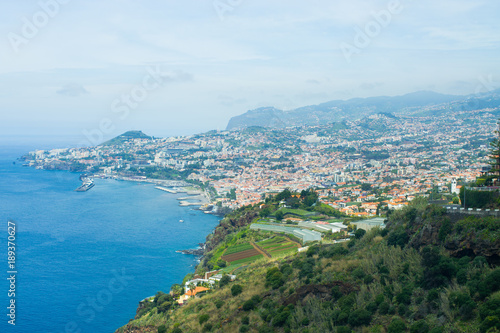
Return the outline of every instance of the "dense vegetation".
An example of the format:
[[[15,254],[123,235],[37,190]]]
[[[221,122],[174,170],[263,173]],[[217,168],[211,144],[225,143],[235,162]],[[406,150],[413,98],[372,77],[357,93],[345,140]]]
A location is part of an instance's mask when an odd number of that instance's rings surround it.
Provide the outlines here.
[[[260,260],[238,270],[236,281],[230,282],[226,278],[214,290],[200,298],[193,299],[185,306],[177,309],[171,296],[159,293],[152,302],[140,310],[135,320],[120,330],[130,332],[206,332],[403,332],[417,333],[462,332],[498,332],[500,328],[500,268],[496,268],[499,246],[499,221],[493,218],[453,217],[437,206],[428,205],[424,200],[417,199],[408,208],[391,213],[386,229],[374,229],[365,233],[360,231],[348,242],[337,244],[317,244],[310,246],[307,251],[273,260]],[[250,234],[243,223],[229,223],[233,228],[211,253],[217,252],[219,248],[237,244],[242,238],[259,236]],[[229,217],[233,222],[242,219],[248,223],[249,215],[258,216],[256,208],[245,208]],[[172,290],[175,296],[179,288],[177,284]]]

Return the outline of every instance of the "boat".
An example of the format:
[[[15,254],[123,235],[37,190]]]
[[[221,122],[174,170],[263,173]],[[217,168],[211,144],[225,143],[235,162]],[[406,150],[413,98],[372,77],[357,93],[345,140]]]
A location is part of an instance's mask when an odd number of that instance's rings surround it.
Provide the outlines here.
[[[84,192],[90,190],[93,186],[94,188],[95,184],[91,178],[82,178],[83,183],[82,184],[81,186],[76,189],[75,190],[75,191],[80,192]]]
[[[183,220],[179,220],[179,222],[183,223],[185,221]]]

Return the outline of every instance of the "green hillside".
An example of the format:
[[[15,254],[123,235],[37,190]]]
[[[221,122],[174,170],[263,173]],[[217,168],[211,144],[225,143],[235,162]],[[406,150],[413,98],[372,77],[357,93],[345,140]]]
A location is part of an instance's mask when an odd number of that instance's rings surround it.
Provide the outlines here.
[[[114,145],[118,145],[122,144],[127,141],[133,139],[152,139],[152,137],[148,136],[141,131],[128,131],[116,137],[101,144],[101,145],[106,146]]]
[[[500,328],[500,268],[497,269],[500,237],[500,219],[462,217],[451,218],[439,207],[430,205],[423,199],[418,198],[407,208],[391,213],[386,229],[373,229],[367,233],[359,232],[350,241],[336,244],[315,243],[302,253],[293,252],[278,258],[262,258],[236,270],[236,280],[232,282],[225,278],[201,297],[190,299],[186,305],[178,307],[173,299],[179,295],[179,287],[173,286],[173,296],[159,293],[153,301],[142,305],[136,318],[117,332],[329,332],[408,332],[412,333],[467,332],[498,332]],[[262,248],[271,249],[287,239],[248,229],[249,216],[257,216],[258,207],[247,207],[224,219],[220,224],[230,224],[232,229],[224,238],[212,243],[212,249],[197,267],[197,273],[202,273],[210,262],[221,263],[218,258],[228,249],[247,249],[249,242],[256,241]]]

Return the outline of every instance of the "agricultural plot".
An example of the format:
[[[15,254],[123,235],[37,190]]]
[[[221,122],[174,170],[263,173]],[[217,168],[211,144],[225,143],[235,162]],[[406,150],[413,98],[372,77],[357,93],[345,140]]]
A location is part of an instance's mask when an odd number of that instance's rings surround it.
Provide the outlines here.
[[[224,254],[220,259],[227,261],[231,265],[249,262],[262,258],[262,254],[254,248],[251,244],[247,243],[242,244],[238,244],[230,247],[224,252]]]
[[[281,236],[277,236],[272,238],[258,243],[259,246],[272,256],[282,255],[286,253],[295,251],[298,247],[296,243],[290,241],[286,238]]]
[[[247,243],[244,243],[235,245],[229,247],[225,250],[224,255],[227,255],[240,252],[243,251],[253,249],[253,247],[251,244]]]

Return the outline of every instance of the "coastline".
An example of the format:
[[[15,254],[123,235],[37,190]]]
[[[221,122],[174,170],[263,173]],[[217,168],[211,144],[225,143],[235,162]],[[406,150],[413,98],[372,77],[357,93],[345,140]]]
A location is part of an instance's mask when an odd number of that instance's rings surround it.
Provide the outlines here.
[[[173,194],[185,193],[189,196],[185,197],[177,198],[179,202],[179,206],[199,206],[199,209],[206,212],[210,210],[204,208],[211,206],[211,201],[206,191],[194,188],[193,185],[188,183],[183,180],[172,180],[152,179],[141,176],[124,176],[114,175],[96,174],[92,177],[103,179],[112,179],[117,180],[151,184],[156,185],[155,188],[162,191]]]
[[[33,168],[25,168],[6,159],[2,166],[2,179],[9,180],[2,184],[2,192],[7,198],[5,210],[24,230],[23,238],[28,246],[19,247],[19,255],[26,259],[18,262],[23,272],[23,278],[28,282],[18,300],[23,303],[22,310],[28,317],[20,317],[16,325],[20,332],[28,331],[51,332],[63,330],[67,322],[74,320],[82,331],[96,332],[103,331],[113,332],[134,317],[138,301],[160,290],[168,289],[172,284],[180,282],[186,274],[192,273],[197,262],[195,257],[174,252],[180,249],[197,248],[218,223],[219,218],[188,208],[181,208],[176,198],[183,195],[164,195],[146,183],[114,182],[104,182],[97,179],[96,187],[85,195],[75,194],[73,184],[78,182],[78,173],[42,172]],[[127,278],[128,286],[118,293],[113,292],[113,301],[100,312],[90,324],[84,320],[88,318],[80,315],[75,311],[79,305],[85,302],[87,296],[95,296],[107,287],[110,280],[115,277],[111,270]],[[53,309],[58,309],[56,319],[48,321],[42,319],[54,314]],[[10,332],[2,322],[0,331]],[[49,263],[53,263],[51,270],[43,270]],[[107,266],[104,270],[95,261],[99,258],[97,262]],[[67,260],[67,253],[73,253],[71,260]],[[128,277],[135,277],[135,283],[130,282]],[[47,230],[55,230],[54,234],[46,234]],[[76,218],[86,223],[76,224]],[[179,223],[178,219],[185,219],[187,223]],[[65,279],[56,279],[59,274]],[[197,234],[189,231],[199,230]],[[37,224],[28,222],[36,220]],[[34,300],[28,298],[33,294]],[[34,320],[25,320],[30,317]]]

